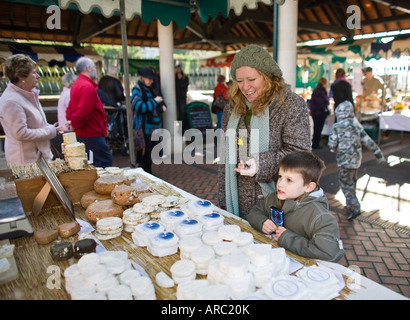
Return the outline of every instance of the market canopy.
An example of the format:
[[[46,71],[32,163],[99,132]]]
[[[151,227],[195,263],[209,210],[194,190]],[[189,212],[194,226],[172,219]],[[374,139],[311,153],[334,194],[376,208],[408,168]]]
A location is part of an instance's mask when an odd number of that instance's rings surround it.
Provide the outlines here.
[[[58,45],[36,45],[24,43],[10,42],[0,43],[0,61],[14,54],[24,54],[29,55],[31,59],[41,64],[43,62],[51,66],[73,66],[78,59],[83,56],[89,57],[91,59],[95,62],[104,60],[103,57],[97,54],[91,46],[83,47],[77,47]]]
[[[0,4],[0,38],[5,41],[15,41],[19,40],[63,42],[78,46],[86,44],[122,45],[119,11],[110,9],[101,9],[104,2],[118,6],[119,0],[100,0],[82,1],[86,15],[80,10],[78,2],[70,0],[67,10],[61,10],[61,29],[47,29],[47,20],[51,14],[46,13],[46,7],[59,4],[59,0],[2,0]],[[200,11],[197,6],[191,7],[189,23],[183,29],[175,22],[173,26],[174,48],[188,50],[209,50],[225,52],[236,51],[250,43],[258,44],[269,48],[273,47],[273,20],[274,0],[257,1],[253,0],[220,0],[217,7],[203,7],[215,0],[191,0],[201,6]],[[350,1],[342,0],[299,0],[298,5],[298,32],[297,39],[298,43],[314,40],[345,37],[349,39],[355,35],[359,35],[410,29],[410,2],[405,0],[399,1],[388,0],[380,1],[357,1],[353,3],[360,9],[361,25],[353,30],[346,27],[346,22],[350,15],[347,11]],[[147,22],[151,18],[144,17],[145,0],[126,0],[140,10],[127,9],[125,14],[134,13],[134,18],[127,21],[127,46],[158,47],[157,19]],[[164,3],[177,2],[169,0],[155,0]],[[166,10],[165,19],[173,16]],[[112,11],[112,16],[103,16],[102,10],[109,15]],[[226,6],[226,10],[220,7],[221,2]],[[205,16],[213,17],[204,22]],[[152,0],[146,3],[154,4]],[[151,14],[159,9],[147,13]],[[217,10],[219,12],[214,19]]]
[[[271,5],[274,0],[208,0],[204,1],[180,0],[125,0],[126,14],[126,20],[131,20],[136,16],[140,16],[145,23],[149,23],[154,19],[160,20],[162,25],[168,26],[172,20],[177,24],[179,28],[185,28],[188,24],[190,20],[190,15],[192,7],[197,7],[203,22],[208,22],[209,15],[213,20],[220,13],[226,18],[230,9],[233,9],[236,15],[241,15],[244,6],[250,9],[257,9],[257,3],[260,2]],[[100,0],[96,1],[86,0],[59,0],[59,4],[62,9],[67,9],[71,3],[75,3],[78,7],[80,11],[86,14],[90,13],[94,8],[98,8],[105,17],[110,17],[118,11],[119,6],[118,1],[108,0]],[[278,3],[283,4],[284,1],[277,0]]]

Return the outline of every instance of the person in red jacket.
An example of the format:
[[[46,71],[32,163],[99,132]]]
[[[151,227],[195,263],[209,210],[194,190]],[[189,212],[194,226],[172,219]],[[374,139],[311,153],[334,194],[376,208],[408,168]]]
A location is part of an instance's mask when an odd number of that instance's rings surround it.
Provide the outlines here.
[[[112,166],[113,159],[105,138],[107,135],[107,117],[102,103],[97,94],[97,85],[94,80],[98,79],[95,65],[93,61],[85,56],[76,61],[76,68],[79,75],[77,79],[72,85],[70,95],[70,102],[66,112],[67,119],[72,129],[76,134],[78,141],[85,144],[87,154],[92,150],[93,156],[93,164],[97,167],[107,167]]]
[[[225,83],[225,76],[219,74],[218,79],[217,78],[218,83],[214,89],[214,99],[217,99],[219,95],[222,95],[227,104],[229,100],[228,91],[228,87]],[[221,128],[221,124],[223,112],[223,109],[216,108],[217,122],[217,128],[219,129]]]

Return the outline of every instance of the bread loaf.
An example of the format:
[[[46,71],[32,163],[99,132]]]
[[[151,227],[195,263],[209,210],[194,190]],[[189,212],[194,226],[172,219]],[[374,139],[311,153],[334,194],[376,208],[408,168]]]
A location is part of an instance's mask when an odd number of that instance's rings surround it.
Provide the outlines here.
[[[38,230],[34,231],[34,235],[35,239],[38,244],[47,244],[53,241],[54,240],[58,237],[58,230],[56,229],[49,229],[44,230]]]
[[[72,222],[68,223],[65,223],[58,226],[58,231],[59,235],[63,238],[66,238],[71,236],[79,232],[81,228],[80,224],[77,222]]]

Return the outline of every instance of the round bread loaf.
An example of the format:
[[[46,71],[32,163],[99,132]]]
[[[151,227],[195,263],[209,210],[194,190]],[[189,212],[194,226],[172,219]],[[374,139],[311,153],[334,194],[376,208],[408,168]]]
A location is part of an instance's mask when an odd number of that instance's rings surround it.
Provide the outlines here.
[[[121,184],[123,185],[116,185],[111,193],[111,197],[114,203],[118,204],[119,205],[128,206],[133,205],[138,202],[140,202],[139,197],[138,197],[140,192],[135,188],[131,186],[125,184]]]
[[[96,223],[98,220],[103,219],[109,217],[117,217],[122,218],[123,214],[123,210],[122,207],[112,202],[112,200],[104,200],[96,202],[95,202],[89,205],[86,210],[85,213],[86,218],[91,222]]]
[[[107,200],[111,199],[111,196],[110,195],[102,194],[97,193],[95,190],[92,190],[85,193],[80,200],[80,202],[81,206],[85,209],[92,203],[97,202],[95,201]]]
[[[115,186],[123,184],[129,185],[132,183],[131,182],[126,176],[122,175],[104,175],[97,179],[94,183],[94,190],[98,193],[111,195],[111,192],[114,190]]]

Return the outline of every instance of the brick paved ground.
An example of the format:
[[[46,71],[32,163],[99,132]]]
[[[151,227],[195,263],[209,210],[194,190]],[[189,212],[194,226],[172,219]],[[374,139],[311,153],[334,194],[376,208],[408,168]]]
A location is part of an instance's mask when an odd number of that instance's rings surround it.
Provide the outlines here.
[[[410,298],[410,223],[403,223],[410,216],[408,187],[410,182],[409,174],[410,170],[409,154],[406,159],[400,152],[409,151],[409,143],[404,143],[382,148],[384,154],[392,157],[401,157],[402,162],[398,167],[394,165],[390,168],[381,168],[377,165],[371,153],[365,151],[359,177],[358,194],[362,204],[363,214],[353,221],[348,221],[343,214],[344,200],[340,193],[337,181],[337,168],[334,162],[334,156],[325,148],[316,152],[325,161],[327,168],[322,179],[322,185],[328,197],[331,211],[338,221],[345,251],[345,257],[338,262],[345,266],[358,266],[363,275],[405,296]],[[217,177],[217,165],[213,164],[179,164],[165,165],[153,165],[153,174],[166,181],[180,188],[201,198],[207,199],[216,203]],[[399,214],[399,218],[389,219],[384,216],[387,211]],[[382,184],[377,178],[381,175],[385,177]],[[121,160],[116,162],[121,165]]]

